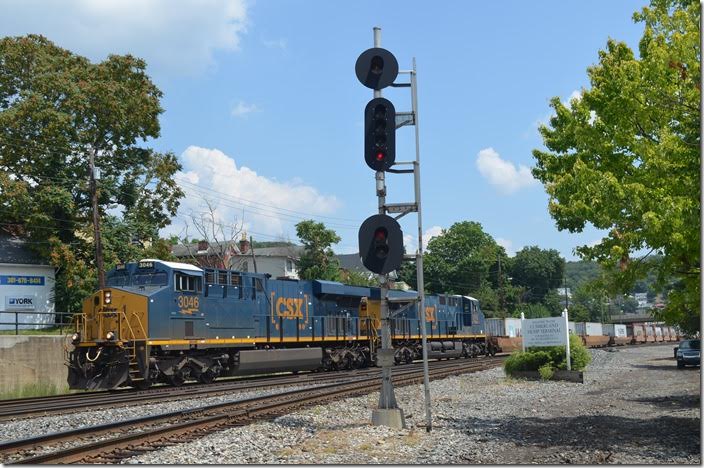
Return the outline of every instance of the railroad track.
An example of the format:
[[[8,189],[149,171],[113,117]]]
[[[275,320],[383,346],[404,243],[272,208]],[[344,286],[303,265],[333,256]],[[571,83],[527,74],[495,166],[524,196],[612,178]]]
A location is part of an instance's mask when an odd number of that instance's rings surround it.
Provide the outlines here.
[[[196,439],[213,432],[249,424],[258,420],[271,419],[299,408],[324,403],[330,400],[369,393],[380,389],[379,373],[375,375],[350,377],[346,381],[324,384],[300,390],[289,391],[266,396],[250,398],[196,408],[78,429],[0,444],[0,451],[6,463],[31,464],[85,463],[113,463],[146,452]],[[430,371],[430,378],[434,379],[492,368],[501,364],[503,357],[481,359],[433,362]],[[423,373],[421,368],[394,368],[393,380],[396,386],[410,385],[422,382]],[[50,452],[37,455],[33,455],[38,449]],[[65,442],[71,442],[72,446],[65,449]],[[95,441],[96,436],[103,440]]]
[[[305,372],[305,373],[228,379],[209,384],[191,383],[179,387],[157,386],[146,390],[124,389],[75,393],[63,395],[5,400],[0,401],[0,421],[10,419],[16,420],[31,417],[63,414],[96,408],[114,408],[153,401],[163,402],[178,399],[229,394],[236,392],[289,386],[308,385],[315,383],[339,381],[353,376],[376,375],[380,372],[379,368],[366,368],[357,370],[320,373]],[[422,365],[418,363],[395,366],[395,369]]]
[[[217,395],[235,392],[295,385],[308,385],[314,382],[331,382],[347,378],[350,374],[354,375],[380,372],[375,368],[341,371],[322,373],[307,373],[232,379],[209,384],[192,383],[179,387],[159,386],[146,390],[122,389],[110,391],[95,391],[45,397],[27,398],[0,401],[0,421],[4,420],[69,413],[94,408],[112,408],[153,401],[167,401],[178,399]]]

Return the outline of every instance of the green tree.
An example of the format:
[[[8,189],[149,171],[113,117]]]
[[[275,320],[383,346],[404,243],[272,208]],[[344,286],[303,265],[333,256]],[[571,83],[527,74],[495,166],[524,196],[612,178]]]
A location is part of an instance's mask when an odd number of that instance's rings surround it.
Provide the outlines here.
[[[537,246],[529,246],[519,251],[512,260],[510,272],[513,285],[525,287],[527,291],[525,302],[536,303],[542,302],[550,290],[561,286],[563,282],[564,267],[565,262],[556,249],[542,249]]]
[[[183,194],[172,177],[181,168],[174,154],[159,153],[138,144],[159,136],[160,92],[145,73],[145,61],[129,55],[110,55],[104,62],[96,63],[57,46],[41,35],[0,38],[0,212],[7,223],[29,240],[36,252],[57,268],[55,298],[57,309],[77,309],[83,296],[95,288],[95,273],[91,199],[89,191],[89,156],[93,153],[100,176],[98,183],[98,210],[104,230],[106,268],[120,259],[135,256],[138,248],[133,248],[132,241],[157,239],[159,229],[169,224]]]
[[[432,238],[428,244],[428,249],[424,257],[424,279],[427,291],[434,293],[469,294],[480,300],[483,309],[490,316],[494,316],[500,307],[499,297],[496,290],[499,283],[507,284],[507,276],[504,268],[499,278],[498,271],[499,258],[506,265],[507,256],[503,247],[499,246],[491,236],[483,231],[481,224],[469,221],[454,223],[449,229],[443,230],[441,235]]]
[[[367,273],[354,270],[341,270],[339,280],[345,284],[354,286],[373,287],[378,287],[379,283],[375,276],[371,276]]]
[[[339,262],[336,258],[330,246],[337,243],[342,239],[332,229],[326,229],[324,224],[310,220],[305,220],[296,224],[296,229],[297,235],[304,247],[304,252],[302,253],[298,264],[299,274],[301,278],[310,280],[317,279],[336,281],[340,280]]]
[[[573,290],[570,311],[570,319],[574,321],[590,321],[605,322],[609,320],[608,308],[607,304],[608,296],[598,282],[591,282],[582,284]]]
[[[661,317],[691,332],[699,329],[700,303],[700,93],[700,4],[692,0],[652,0],[651,5],[634,14],[634,21],[644,23],[644,32],[639,44],[639,57],[624,43],[609,39],[605,50],[599,51],[599,63],[587,69],[592,88],[582,90],[581,99],[572,99],[568,107],[556,97],[550,100],[556,114],[540,129],[547,151],[533,150],[537,164],[532,172],[545,186],[550,197],[549,210],[559,229],[580,232],[588,222],[608,232],[599,244],[576,249],[583,258],[598,261],[610,271],[613,284],[623,292],[631,290],[634,282],[653,268],[660,288],[674,278],[675,283]],[[630,259],[631,253],[647,248],[664,256],[662,262],[651,263]]]

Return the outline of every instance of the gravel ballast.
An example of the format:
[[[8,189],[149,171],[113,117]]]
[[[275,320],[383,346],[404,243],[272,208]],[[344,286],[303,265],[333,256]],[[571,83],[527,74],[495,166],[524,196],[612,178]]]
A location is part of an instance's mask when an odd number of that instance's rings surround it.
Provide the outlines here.
[[[125,460],[124,463],[176,464],[241,464],[250,463],[359,464],[377,463],[392,464],[500,464],[523,463],[557,464],[562,463],[700,464],[700,371],[699,367],[677,370],[670,345],[622,347],[613,350],[590,350],[593,360],[585,374],[585,383],[523,381],[506,378],[500,368],[431,382],[433,431],[426,433],[422,385],[396,388],[396,397],[406,416],[407,428],[399,430],[370,426],[371,412],[378,402],[378,392],[300,411],[265,422],[215,433],[198,440],[158,450]]]

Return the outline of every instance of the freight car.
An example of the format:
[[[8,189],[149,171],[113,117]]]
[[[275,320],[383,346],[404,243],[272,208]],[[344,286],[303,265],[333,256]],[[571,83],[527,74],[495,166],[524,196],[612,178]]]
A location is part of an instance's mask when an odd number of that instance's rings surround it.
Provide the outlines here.
[[[633,324],[626,325],[622,324],[603,324],[595,322],[575,322],[569,321],[569,333],[579,336],[585,346],[594,348],[599,347],[637,344],[660,341],[679,341],[681,334],[673,327],[649,323]],[[522,348],[521,319],[511,318],[499,319],[489,318],[485,320],[487,332],[487,343],[495,348],[499,352],[511,352]]]
[[[147,259],[139,262],[120,265],[107,273],[107,286],[84,300],[82,313],[75,315],[76,328],[71,340],[74,349],[67,350],[68,382],[71,389],[108,389],[123,386],[147,387],[159,382],[178,386],[190,379],[208,383],[218,377],[266,372],[348,369],[373,365],[380,342],[380,288],[347,286],[337,282],[272,279],[269,275],[227,270],[203,269],[187,264]],[[392,335],[396,362],[408,362],[421,357],[421,326],[427,329],[430,358],[471,357],[492,352],[486,345],[483,314],[476,299],[467,296],[445,295],[427,296],[423,313],[419,314],[416,292],[389,290]]]

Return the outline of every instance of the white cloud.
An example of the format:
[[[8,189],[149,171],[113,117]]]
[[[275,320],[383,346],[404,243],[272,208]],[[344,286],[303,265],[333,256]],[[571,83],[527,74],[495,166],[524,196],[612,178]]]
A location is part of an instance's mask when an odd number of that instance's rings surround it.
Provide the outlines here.
[[[213,53],[217,50],[238,50],[241,36],[246,31],[247,19],[247,0],[181,0],[177,2],[162,0],[4,0],[0,17],[0,35],[24,35],[29,33],[42,34],[60,46],[95,60],[103,60],[109,54],[131,54],[145,59],[151,68],[182,74],[198,73],[213,64]]]
[[[513,246],[513,242],[510,240],[502,238],[501,239],[500,237],[495,239],[496,243],[501,246],[505,249],[508,256],[514,256],[516,251],[515,250]]]
[[[424,231],[423,236],[423,247],[426,251],[429,241],[434,237],[436,237],[442,234],[442,228],[439,226],[434,226]],[[407,253],[411,254],[415,254],[418,244],[417,239],[414,235],[410,234],[404,234],[404,244]]]
[[[573,100],[580,101],[582,98],[582,94],[581,90],[574,90],[570,95],[567,100],[567,102],[563,101],[563,105],[564,105],[569,108],[570,107]]]
[[[234,117],[238,117],[242,118],[253,112],[259,112],[259,108],[254,104],[248,104],[242,101],[241,101],[232,109],[231,113]]]
[[[204,212],[204,198],[213,202],[219,222],[231,224],[235,218],[239,224],[243,221],[248,232],[252,232],[255,238],[262,233],[259,240],[273,240],[280,237],[286,238],[289,233],[295,233],[292,226],[303,219],[333,213],[341,205],[335,196],[319,194],[316,188],[298,181],[279,182],[258,174],[248,167],[237,167],[235,160],[217,149],[209,149],[190,145],[181,155],[180,159],[183,165],[183,172],[178,174],[177,180],[186,193],[179,212],[184,214]],[[177,233],[184,227],[180,224],[172,227],[168,230]],[[191,183],[197,183],[198,187],[193,187]]]
[[[526,187],[536,184],[537,182],[532,176],[530,169],[524,165],[519,165],[517,169],[515,164],[509,161],[503,160],[500,156],[493,148],[489,147],[481,150],[477,155],[476,165],[479,170],[480,174],[499,190],[502,194],[509,194]]]

